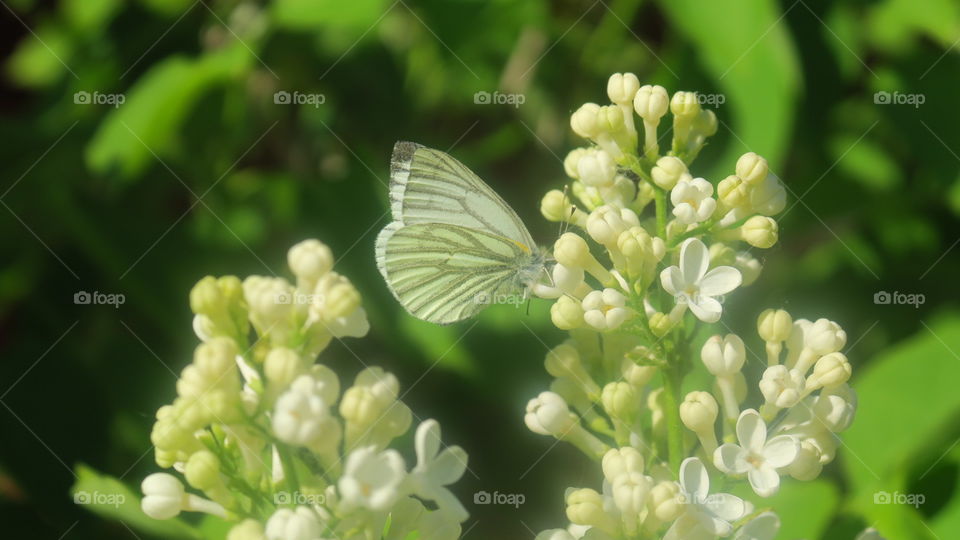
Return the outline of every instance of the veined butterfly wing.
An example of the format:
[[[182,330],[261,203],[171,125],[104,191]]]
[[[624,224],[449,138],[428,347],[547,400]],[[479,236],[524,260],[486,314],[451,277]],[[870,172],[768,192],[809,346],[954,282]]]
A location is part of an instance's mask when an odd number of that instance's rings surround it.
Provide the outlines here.
[[[391,165],[390,201],[394,221],[381,231],[376,242],[376,258],[378,267],[393,294],[409,312],[420,319],[440,324],[449,324],[469,317],[481,311],[488,303],[504,296],[524,293],[529,284],[538,279],[543,269],[543,261],[522,221],[503,199],[463,164],[445,153],[408,142],[399,142],[395,145]]]
[[[492,302],[510,295],[522,294],[532,274],[536,274],[536,255],[526,251],[510,239],[482,230],[441,223],[422,223],[408,226],[395,221],[384,229],[378,238],[377,248],[381,271],[394,294],[408,312],[420,319],[440,324],[448,324],[473,316]]]
[[[448,154],[410,142],[401,141],[395,144],[391,164],[390,198],[393,219],[408,225],[423,223],[442,223],[486,231],[513,240],[532,252],[534,248],[534,241],[521,220],[508,204],[491,188],[466,166]]]

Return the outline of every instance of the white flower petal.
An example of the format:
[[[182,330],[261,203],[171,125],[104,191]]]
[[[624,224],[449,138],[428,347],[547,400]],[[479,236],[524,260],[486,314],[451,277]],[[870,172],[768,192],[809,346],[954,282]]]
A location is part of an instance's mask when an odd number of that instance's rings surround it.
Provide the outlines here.
[[[765,462],[770,466],[776,468],[781,468],[790,465],[796,458],[799,452],[800,445],[794,437],[786,435],[781,435],[771,439],[766,444],[762,452]]]
[[[706,512],[696,512],[696,516],[699,522],[699,527],[705,530],[715,536],[727,536],[732,533],[733,528],[731,524]],[[684,540],[691,538],[691,536],[683,536]]]
[[[676,296],[678,292],[684,289],[686,285],[683,280],[683,276],[679,267],[675,266],[670,266],[662,271],[660,275],[661,283],[665,291],[672,296]]]
[[[749,452],[757,454],[761,454],[766,443],[767,429],[765,423],[757,412],[752,409],[748,409],[742,412],[737,422],[736,430],[740,446]]]
[[[436,457],[440,447],[440,428],[439,424],[436,420],[430,419],[423,422],[418,426],[415,437],[415,447],[418,463],[418,467],[425,466]]]
[[[707,271],[709,264],[709,253],[704,243],[698,239],[694,238],[689,238],[682,244],[680,258],[680,267],[685,282],[689,284],[698,283]]]
[[[746,460],[747,453],[739,446],[729,443],[725,443],[716,449],[714,453],[714,464],[720,470],[728,474],[745,474],[749,469],[749,465]]]
[[[713,323],[718,321],[722,313],[722,306],[718,301],[712,298],[704,296],[700,296],[693,298],[688,298],[688,306],[697,318],[706,323]]]
[[[753,469],[748,472],[748,479],[755,493],[762,497],[768,497],[774,494],[778,491],[780,483],[780,479],[779,475],[774,468],[767,465],[763,465]]]
[[[747,508],[745,501],[739,497],[726,493],[717,493],[709,496],[706,501],[705,508],[715,517],[725,521],[734,521],[739,519],[746,514]]]
[[[734,540],[773,540],[779,531],[780,527],[780,520],[778,516],[771,512],[764,512],[743,526],[734,536]]]
[[[693,499],[695,503],[700,503],[706,498],[709,492],[709,477],[705,467],[701,461],[697,458],[687,458],[682,462],[680,472],[680,483],[685,493]]]
[[[712,269],[706,273],[699,283],[700,295],[711,297],[728,293],[742,284],[742,274],[736,268],[729,266],[721,266]]]
[[[448,485],[453,483],[460,479],[464,473],[467,465],[467,454],[465,450],[458,446],[453,446],[442,451],[430,465],[430,475],[432,480],[440,485]]]

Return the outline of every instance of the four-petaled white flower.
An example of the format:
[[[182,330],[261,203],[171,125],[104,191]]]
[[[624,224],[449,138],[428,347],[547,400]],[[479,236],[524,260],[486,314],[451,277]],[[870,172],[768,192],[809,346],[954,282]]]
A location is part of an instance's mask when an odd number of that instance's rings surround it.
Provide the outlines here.
[[[708,270],[710,261],[709,252],[703,242],[695,238],[689,238],[681,246],[679,266],[670,266],[662,271],[660,277],[663,288],[674,297],[678,304],[688,306],[697,318],[705,322],[712,323],[718,321],[722,313],[722,306],[714,297],[725,294],[733,290],[741,284],[741,273],[731,266],[721,266]]]
[[[584,312],[584,320],[593,328],[600,331],[614,330],[622,324],[629,316],[630,312],[626,305],[626,297],[616,289],[607,288],[602,291],[597,290],[592,291],[585,296],[581,304]]]
[[[389,449],[378,453],[374,446],[367,446],[351,452],[346,461],[344,473],[338,482],[339,494],[345,507],[363,507],[376,511],[384,511],[391,507],[399,495],[399,489],[406,476],[405,466],[402,456],[395,450]]]
[[[777,492],[780,484],[779,469],[789,466],[796,458],[799,452],[799,442],[791,435],[780,435],[767,440],[767,426],[756,410],[748,409],[741,413],[736,428],[739,445],[728,443],[722,445],[714,452],[714,462],[717,468],[725,473],[739,475],[746,474],[755,493],[762,497],[769,497]]]
[[[674,207],[673,213],[679,223],[686,225],[698,223],[707,220],[712,215],[716,208],[716,200],[712,198],[714,189],[711,183],[702,178],[695,178],[691,179],[680,179],[671,191],[671,201]]]
[[[333,420],[330,415],[328,407],[321,395],[315,388],[317,383],[311,375],[301,375],[277,401],[272,418],[272,426],[274,433],[281,441],[294,445],[307,446],[314,442],[330,429],[330,424]]]
[[[682,462],[680,470],[680,501],[684,506],[683,511],[665,535],[663,540],[700,540],[713,539],[717,536],[729,536],[733,531],[732,522],[741,518],[747,513],[748,507],[746,502],[731,494],[723,493],[709,494],[710,481],[706,468],[698,458],[690,457]]]
[[[460,479],[466,468],[467,454],[460,446],[454,446],[440,450],[441,441],[439,422],[431,419],[421,423],[416,432],[415,441],[417,464],[411,472],[410,479],[414,492],[419,496],[436,502],[439,509],[447,514],[458,523],[466,520],[468,513],[456,497],[445,487]]]

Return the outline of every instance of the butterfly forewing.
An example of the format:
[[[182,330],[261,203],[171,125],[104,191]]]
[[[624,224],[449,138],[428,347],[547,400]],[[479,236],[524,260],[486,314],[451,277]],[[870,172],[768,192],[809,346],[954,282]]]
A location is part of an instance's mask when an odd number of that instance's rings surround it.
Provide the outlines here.
[[[534,242],[521,220],[505,201],[468,168],[448,154],[409,142],[399,142],[395,145],[391,165],[391,177],[390,194],[393,219],[408,225],[423,223],[440,223],[487,231],[512,240],[533,251]]]
[[[453,225],[435,223],[411,225],[401,225],[395,222],[383,230],[377,240],[377,253],[381,271],[395,296],[410,313],[421,319],[441,324],[447,324],[467,318],[482,310],[489,303],[506,295],[521,294],[525,286],[519,281],[523,269],[531,265],[532,256],[510,239],[486,231]]]

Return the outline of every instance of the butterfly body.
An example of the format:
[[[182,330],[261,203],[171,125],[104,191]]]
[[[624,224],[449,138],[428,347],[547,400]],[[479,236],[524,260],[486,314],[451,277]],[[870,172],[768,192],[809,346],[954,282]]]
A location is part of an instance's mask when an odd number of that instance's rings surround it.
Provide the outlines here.
[[[409,313],[421,319],[440,324],[447,324],[469,318],[491,303],[514,303],[520,296],[525,297],[530,286],[540,278],[544,268],[544,258],[518,216],[495,192],[465,166],[445,153],[408,142],[398,142],[395,146],[391,166],[390,201],[394,221],[382,230],[376,241],[377,264],[391,291]]]

